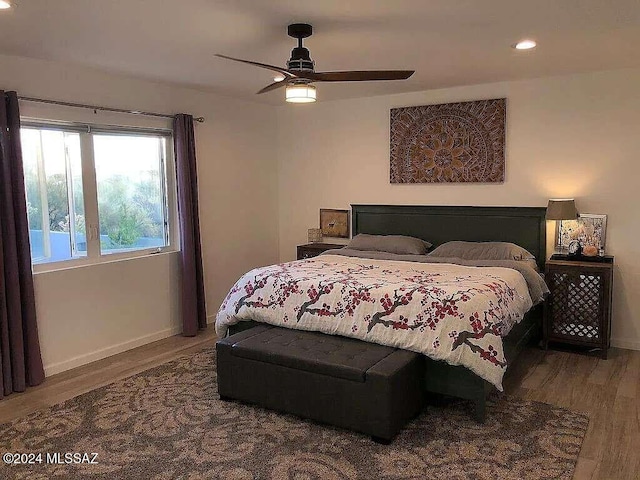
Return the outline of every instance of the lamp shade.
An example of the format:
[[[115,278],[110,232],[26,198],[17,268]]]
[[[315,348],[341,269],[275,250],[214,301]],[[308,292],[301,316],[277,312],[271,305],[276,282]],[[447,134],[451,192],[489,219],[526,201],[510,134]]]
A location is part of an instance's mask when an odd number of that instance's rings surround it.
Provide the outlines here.
[[[578,213],[576,208],[574,199],[550,199],[546,211],[546,220],[574,220],[578,218]]]

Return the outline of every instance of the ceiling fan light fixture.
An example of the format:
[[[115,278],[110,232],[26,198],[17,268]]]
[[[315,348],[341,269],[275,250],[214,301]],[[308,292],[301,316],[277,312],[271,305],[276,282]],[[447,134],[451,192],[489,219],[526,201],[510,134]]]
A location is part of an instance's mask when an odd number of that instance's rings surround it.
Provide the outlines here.
[[[0,0],[0,9],[8,9],[12,7],[11,2],[10,0]]]
[[[285,101],[292,103],[311,103],[316,101],[316,88],[314,85],[305,83],[299,84],[290,84],[285,87]]]

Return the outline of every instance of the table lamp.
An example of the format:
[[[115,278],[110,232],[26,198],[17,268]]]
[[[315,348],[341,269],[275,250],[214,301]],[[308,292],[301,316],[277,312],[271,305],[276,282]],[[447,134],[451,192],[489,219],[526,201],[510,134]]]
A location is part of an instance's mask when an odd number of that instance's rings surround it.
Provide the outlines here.
[[[562,253],[565,249],[562,243],[561,233],[562,231],[562,220],[576,220],[578,217],[578,212],[576,208],[574,199],[549,199],[546,211],[546,220],[552,220],[560,222],[558,230],[558,242],[557,244],[560,251],[555,253]]]

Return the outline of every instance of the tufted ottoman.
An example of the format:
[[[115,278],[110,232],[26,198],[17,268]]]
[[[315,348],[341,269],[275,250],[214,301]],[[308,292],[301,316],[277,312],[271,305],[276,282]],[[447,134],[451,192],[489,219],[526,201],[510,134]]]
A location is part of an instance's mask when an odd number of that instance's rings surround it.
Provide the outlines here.
[[[378,442],[389,443],[407,421],[418,414],[422,405],[422,380],[424,376],[423,356],[415,353],[341,337],[314,332],[300,331],[261,325],[228,337],[217,342],[218,391],[221,399],[236,399],[371,435]]]

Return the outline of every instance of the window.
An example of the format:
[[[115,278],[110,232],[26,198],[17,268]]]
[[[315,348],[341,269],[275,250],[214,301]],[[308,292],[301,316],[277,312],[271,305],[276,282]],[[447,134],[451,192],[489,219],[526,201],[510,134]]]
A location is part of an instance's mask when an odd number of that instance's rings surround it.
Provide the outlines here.
[[[33,264],[60,262],[93,263],[101,260],[139,255],[161,250],[174,243],[170,225],[171,215],[175,210],[174,179],[167,175],[167,164],[171,142],[170,133],[163,131],[86,126],[46,124],[24,121],[21,133],[32,259]]]
[[[70,132],[42,130],[27,128],[21,131],[28,217],[32,259],[34,263],[65,260],[86,255],[86,242],[80,154],[80,143],[79,134]]]
[[[98,198],[98,210],[101,237],[100,244],[102,253],[111,253],[152,247],[156,248],[166,246],[168,242],[167,231],[166,198],[164,190],[164,153],[166,149],[165,138],[104,135],[94,135],[94,153]]]

